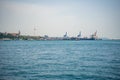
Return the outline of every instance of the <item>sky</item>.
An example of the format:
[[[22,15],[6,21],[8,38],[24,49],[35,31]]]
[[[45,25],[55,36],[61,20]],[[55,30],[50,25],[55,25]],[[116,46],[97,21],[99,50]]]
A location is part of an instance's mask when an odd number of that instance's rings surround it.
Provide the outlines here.
[[[88,37],[93,33],[96,31],[97,31],[97,33],[98,37],[102,37],[120,39],[120,0],[0,0],[0,32],[17,32],[20,30],[22,35],[31,35],[42,36],[47,35],[53,37],[61,37],[66,33],[64,32],[68,32],[68,36],[73,37],[71,36],[76,36],[81,31],[83,37],[87,36]]]

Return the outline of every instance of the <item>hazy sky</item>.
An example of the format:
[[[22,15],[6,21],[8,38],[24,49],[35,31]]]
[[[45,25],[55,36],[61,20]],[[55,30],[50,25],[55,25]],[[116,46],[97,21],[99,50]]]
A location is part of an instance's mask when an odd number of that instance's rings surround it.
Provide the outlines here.
[[[97,30],[98,34],[99,37],[118,38],[120,38],[120,0],[0,0],[0,32],[18,32],[19,29],[21,32],[21,34],[30,35],[34,35],[34,26],[36,29],[36,35],[45,36],[43,35],[54,36],[63,36],[67,31],[69,36],[76,36],[79,32],[80,31],[82,32],[82,36],[88,36],[93,33]]]

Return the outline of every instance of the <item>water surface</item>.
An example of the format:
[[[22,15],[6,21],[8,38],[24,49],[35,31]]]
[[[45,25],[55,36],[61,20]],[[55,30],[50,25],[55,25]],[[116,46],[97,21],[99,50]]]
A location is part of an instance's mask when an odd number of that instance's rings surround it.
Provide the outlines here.
[[[0,41],[0,80],[120,80],[120,41],[101,41],[103,40],[97,41],[92,41],[88,40],[84,41],[85,40],[81,41]]]

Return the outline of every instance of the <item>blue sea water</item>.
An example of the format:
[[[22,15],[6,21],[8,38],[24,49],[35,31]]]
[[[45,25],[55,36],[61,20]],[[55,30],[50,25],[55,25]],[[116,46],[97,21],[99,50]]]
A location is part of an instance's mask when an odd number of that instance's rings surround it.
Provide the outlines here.
[[[120,80],[120,41],[114,40],[98,40],[100,41],[92,40],[84,40],[82,41],[0,41],[0,80]]]

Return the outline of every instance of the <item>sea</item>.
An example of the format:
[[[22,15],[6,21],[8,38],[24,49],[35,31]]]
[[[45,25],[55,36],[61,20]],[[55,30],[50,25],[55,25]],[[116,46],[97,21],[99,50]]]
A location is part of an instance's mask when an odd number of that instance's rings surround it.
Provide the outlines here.
[[[89,40],[71,41],[67,40],[57,41],[33,41],[35,40],[30,41],[26,40],[27,41],[18,41],[12,40],[10,41],[0,41],[0,80],[120,80],[120,40]]]

